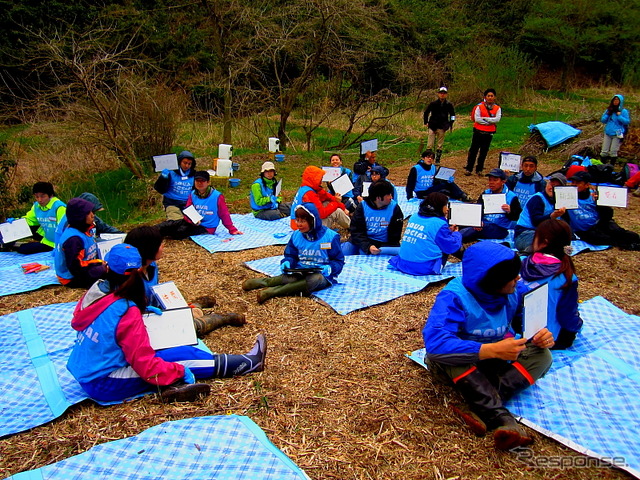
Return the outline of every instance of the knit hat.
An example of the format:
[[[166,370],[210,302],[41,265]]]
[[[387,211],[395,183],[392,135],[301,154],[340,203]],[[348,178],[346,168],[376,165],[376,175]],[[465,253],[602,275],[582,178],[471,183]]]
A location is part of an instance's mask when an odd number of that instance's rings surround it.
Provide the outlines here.
[[[549,181],[554,180],[560,182],[562,186],[566,186],[567,184],[567,179],[562,173],[556,172],[549,176],[548,179]]]
[[[275,166],[273,162],[268,161],[263,163],[261,169],[261,173],[263,173],[270,170],[276,170]]]
[[[181,152],[180,153],[177,157],[178,163],[183,159],[186,158],[193,160],[195,160],[195,156],[190,152],[186,150],[185,150]]]
[[[105,259],[111,271],[121,275],[126,275],[128,269],[139,269],[142,265],[141,257],[137,249],[129,244],[122,243],[114,246],[107,254]]]

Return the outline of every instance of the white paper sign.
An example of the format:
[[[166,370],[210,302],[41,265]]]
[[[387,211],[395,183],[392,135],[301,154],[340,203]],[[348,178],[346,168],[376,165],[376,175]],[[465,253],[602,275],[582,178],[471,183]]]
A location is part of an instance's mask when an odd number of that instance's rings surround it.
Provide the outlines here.
[[[322,180],[324,182],[330,182],[336,179],[341,176],[341,171],[340,167],[322,167],[322,168],[325,172],[325,173]]]
[[[164,310],[170,310],[187,307],[189,306],[183,296],[173,281],[169,281],[151,287],[157,299],[162,306]]]
[[[362,187],[362,192],[361,196],[364,198],[369,196],[369,188],[372,182],[363,182]]]
[[[275,189],[275,195],[276,197],[280,196],[280,195],[282,188],[282,179],[280,179],[277,183]]]
[[[598,186],[598,192],[597,205],[601,206],[605,206],[627,208],[627,189],[622,187]]]
[[[524,295],[524,320],[523,337],[529,340],[539,331],[547,326],[548,294],[548,284],[545,284]]]
[[[360,149],[360,154],[364,154],[368,151],[369,151],[373,152],[378,150],[378,141],[377,139],[373,139],[367,141],[361,142]]]
[[[187,216],[193,223],[194,224],[198,224],[204,217],[198,212],[194,206],[195,205],[190,205],[190,206],[186,208],[183,210],[183,214]]]
[[[344,174],[331,182],[331,186],[336,193],[343,195],[351,191],[354,187],[348,175]]]
[[[121,236],[107,240],[101,240],[96,243],[99,251],[99,255],[100,259],[105,260],[107,254],[114,246],[118,244],[123,243],[124,238],[124,234],[118,234]]]
[[[437,173],[434,178],[443,180],[447,181],[451,178],[450,177],[454,176],[456,170],[452,168],[443,167],[439,167],[439,169]]]
[[[500,169],[505,171],[516,172],[520,172],[521,160],[521,155],[507,152],[500,152]]]
[[[16,220],[11,223],[4,223],[0,224],[0,233],[2,236],[2,242],[5,243],[13,242],[13,241],[32,236],[31,230],[25,218],[21,218]]]
[[[195,345],[197,340],[191,308],[188,307],[180,309],[164,311],[162,315],[148,314],[143,315],[143,320],[145,324],[149,338],[151,347],[155,350],[187,345]]]
[[[126,235],[127,234],[123,233],[101,233],[98,240],[107,240],[122,239],[123,242]]]
[[[578,196],[577,187],[573,186],[554,186],[555,198],[555,208],[558,209],[564,207],[567,209],[575,209],[579,208],[578,201]]]
[[[449,205],[449,211],[450,215],[449,224],[452,225],[478,227],[482,226],[482,204],[470,204],[455,202],[451,202]]]
[[[155,164],[155,171],[160,172],[165,169],[171,170],[175,170],[179,168],[176,154],[168,154],[164,155],[152,156]]]
[[[506,204],[506,194],[502,193],[496,194],[483,194],[482,197],[484,205],[484,214],[506,213],[502,210],[502,205]]]

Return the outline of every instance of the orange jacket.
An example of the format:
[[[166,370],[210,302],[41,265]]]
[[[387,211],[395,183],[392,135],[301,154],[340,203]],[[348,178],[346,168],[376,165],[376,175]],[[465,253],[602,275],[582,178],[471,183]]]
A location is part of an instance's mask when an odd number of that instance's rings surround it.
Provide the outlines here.
[[[295,199],[292,208],[292,213],[298,204],[308,202],[313,203],[319,212],[321,219],[324,219],[339,208],[346,210],[345,206],[323,188],[321,184],[325,173],[324,170],[316,166],[307,166],[303,172],[302,177],[301,187],[309,187],[314,189],[304,194],[299,203]],[[295,221],[292,217],[291,222],[291,228],[297,231],[297,226]]]
[[[476,109],[480,108],[480,117],[495,117],[500,110],[500,106],[495,103],[490,111],[488,109],[485,102],[481,102],[473,108],[471,113],[471,117],[474,122],[473,127],[478,130],[493,133],[495,133],[497,128],[495,124],[491,124],[487,125],[475,122],[475,117]]]

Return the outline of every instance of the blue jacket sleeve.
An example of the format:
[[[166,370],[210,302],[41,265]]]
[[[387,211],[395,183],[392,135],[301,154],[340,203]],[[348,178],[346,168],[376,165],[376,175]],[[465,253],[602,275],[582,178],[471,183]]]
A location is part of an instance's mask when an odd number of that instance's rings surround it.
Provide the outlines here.
[[[459,297],[454,293],[445,289],[439,293],[432,308],[423,331],[423,338],[428,358],[433,361],[449,365],[461,365],[475,363],[479,360],[479,352],[482,344],[471,340],[464,340],[458,337],[458,332],[464,329],[466,321],[465,309]]]
[[[577,332],[582,328],[583,322],[580,316],[578,308],[578,283],[577,280],[570,285],[568,289],[562,292],[557,304],[556,311],[556,317],[562,328],[572,332]]]
[[[331,244],[331,248],[329,252],[329,264],[331,268],[331,273],[328,279],[332,284],[336,284],[336,279],[341,272],[344,266],[345,260],[344,254],[341,247],[340,239],[339,234],[333,237]]]
[[[294,244],[291,239],[290,239],[285,248],[284,256],[281,262],[288,261],[292,268],[296,268],[298,265],[299,257],[299,253],[298,249]],[[292,236],[296,234],[295,231]]]
[[[446,254],[450,254],[454,253],[459,250],[462,246],[462,236],[460,232],[452,232],[449,230],[449,226],[445,224],[438,231],[435,238],[435,242],[438,247],[442,252]]]

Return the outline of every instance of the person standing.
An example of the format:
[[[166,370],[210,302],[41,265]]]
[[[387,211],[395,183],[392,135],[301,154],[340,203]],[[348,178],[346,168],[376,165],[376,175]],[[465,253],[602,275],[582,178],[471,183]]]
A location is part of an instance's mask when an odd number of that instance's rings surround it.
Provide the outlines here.
[[[624,102],[624,96],[617,94],[613,96],[609,105],[603,114],[600,120],[605,126],[603,142],[600,157],[603,163],[609,163],[613,166],[616,162],[619,148],[625,133],[630,123],[630,116],[628,110],[623,108]]]
[[[444,140],[445,132],[452,129],[455,118],[455,111],[452,103],[448,102],[448,90],[445,86],[441,86],[438,90],[437,94],[438,98],[429,104],[423,115],[424,123],[428,130],[428,135],[427,148],[436,151],[435,164],[439,165],[441,157]]]
[[[481,176],[484,166],[485,161],[490,145],[497,128],[497,124],[501,119],[502,112],[500,106],[496,104],[496,92],[493,88],[489,88],[483,94],[484,98],[482,102],[475,106],[472,111],[471,117],[474,122],[472,140],[468,155],[465,175],[471,175],[475,164],[476,173]]]

